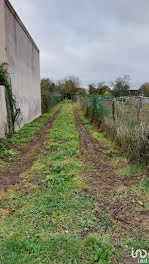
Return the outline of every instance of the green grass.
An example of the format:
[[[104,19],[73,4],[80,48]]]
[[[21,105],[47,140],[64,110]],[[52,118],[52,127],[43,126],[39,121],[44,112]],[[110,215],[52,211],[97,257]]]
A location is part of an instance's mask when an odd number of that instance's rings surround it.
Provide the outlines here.
[[[85,194],[83,190],[88,188],[87,183],[83,176],[87,166],[79,159],[80,155],[79,136],[74,123],[72,110],[70,104],[66,103],[54,123],[49,136],[48,153],[44,156],[38,157],[31,170],[22,176],[26,183],[20,188],[13,188],[7,193],[1,193],[1,204],[2,208],[1,213],[2,218],[0,224],[0,263],[5,264],[21,264],[34,263],[67,264],[72,263],[85,264],[100,263],[104,264],[111,263],[113,254],[115,250],[115,246],[105,234],[103,237],[104,226],[108,219],[107,215],[100,211],[96,205],[95,197]],[[96,216],[97,209],[99,213],[98,219]]]
[[[139,165],[128,165],[130,166],[126,166],[126,167],[119,170],[118,171],[119,174],[124,175],[130,175],[130,176],[134,174],[142,172],[144,169],[144,167]]]
[[[146,189],[146,191],[148,191],[149,193],[149,178],[145,177],[143,178],[142,178],[140,182],[140,186]]]

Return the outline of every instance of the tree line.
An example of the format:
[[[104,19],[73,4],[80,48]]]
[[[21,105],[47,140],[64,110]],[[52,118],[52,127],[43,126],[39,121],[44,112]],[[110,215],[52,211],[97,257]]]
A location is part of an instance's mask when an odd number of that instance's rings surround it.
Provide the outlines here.
[[[89,84],[87,89],[81,87],[81,82],[78,77],[72,76],[67,77],[69,78],[63,78],[65,79],[55,82],[54,82],[48,78],[45,78],[41,80],[41,90],[42,94],[46,94],[49,93],[57,95],[61,95],[63,98],[67,98],[71,99],[75,94],[84,95],[88,94],[91,95],[111,95],[115,97],[125,96],[129,95],[130,85],[130,77],[129,75],[125,75],[123,76],[118,78],[114,81],[112,83],[111,81],[109,86],[103,81],[100,82],[96,84],[94,83]],[[138,90],[143,91],[144,95],[145,96],[149,96],[149,83],[145,81]]]

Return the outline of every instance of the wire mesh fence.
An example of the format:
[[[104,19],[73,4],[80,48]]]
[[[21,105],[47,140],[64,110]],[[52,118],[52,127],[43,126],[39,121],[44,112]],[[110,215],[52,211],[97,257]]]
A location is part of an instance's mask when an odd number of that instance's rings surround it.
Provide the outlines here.
[[[127,123],[131,122],[135,125],[137,125],[141,123],[145,126],[149,126],[149,98],[147,97],[122,97],[116,98],[96,97],[80,97],[80,102],[82,106],[85,111],[90,113],[91,114],[92,112],[97,115],[98,115],[101,110],[103,117],[104,120],[110,120],[114,122],[118,122],[122,121]]]
[[[122,121],[126,123],[131,123],[135,125],[142,123],[144,127],[149,125],[149,98],[137,97],[121,97],[121,98],[110,100],[104,99],[100,99],[103,106],[104,107],[108,109],[109,113],[110,114],[106,117],[116,122]]]
[[[44,113],[48,112],[51,108],[52,107],[61,101],[61,96],[57,95],[52,95],[51,93],[47,92],[43,93],[42,92],[41,99],[42,113]]]
[[[86,116],[90,117],[92,121],[97,123],[100,128],[105,131],[108,136],[116,141],[120,146],[130,157],[130,159],[137,159],[142,161],[149,162],[149,98],[143,97],[121,97],[117,98],[102,96],[104,97],[100,97],[81,97],[79,100],[81,106],[84,111]]]

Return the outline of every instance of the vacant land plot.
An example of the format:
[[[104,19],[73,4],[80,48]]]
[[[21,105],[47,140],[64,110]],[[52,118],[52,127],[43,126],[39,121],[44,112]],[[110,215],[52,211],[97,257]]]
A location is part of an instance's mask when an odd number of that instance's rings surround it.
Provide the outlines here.
[[[139,263],[130,256],[132,248],[148,250],[149,218],[149,199],[147,175],[148,171],[137,165],[130,165],[115,148],[114,144],[109,141],[90,124],[89,120],[85,119],[83,114],[79,107],[67,102],[56,107],[51,114],[45,115],[34,123],[30,124],[26,130],[22,130],[9,142],[1,142],[1,172],[0,177],[1,185],[0,200],[1,198],[0,221],[0,263],[15,264],[39,263],[56,264],[91,264],[96,263],[105,264],[110,263],[114,264],[123,263]],[[29,136],[26,131],[30,131]]]

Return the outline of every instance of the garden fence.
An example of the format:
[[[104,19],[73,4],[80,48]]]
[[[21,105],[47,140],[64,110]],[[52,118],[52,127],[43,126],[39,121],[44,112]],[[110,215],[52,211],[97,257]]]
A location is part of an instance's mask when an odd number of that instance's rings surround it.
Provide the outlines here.
[[[101,130],[105,132],[107,136],[116,141],[117,143],[130,159],[139,161],[149,163],[149,98],[141,97],[123,97],[117,98],[102,96],[104,97],[91,96],[93,97],[80,97],[79,101],[83,110],[84,110],[86,116],[90,118],[92,122],[95,122]]]
[[[103,120],[110,120],[114,122],[122,121],[125,122],[131,122],[134,124],[142,123],[145,127],[149,125],[149,97],[121,97],[117,98],[97,97],[92,98],[86,97],[82,97],[80,100],[81,104],[84,108],[88,108],[88,110],[94,108],[94,113],[94,114],[98,114],[99,110],[100,111],[102,112]],[[94,103],[94,107],[93,106]]]

